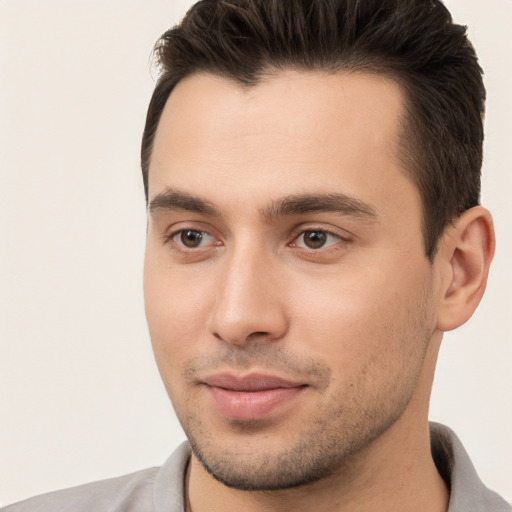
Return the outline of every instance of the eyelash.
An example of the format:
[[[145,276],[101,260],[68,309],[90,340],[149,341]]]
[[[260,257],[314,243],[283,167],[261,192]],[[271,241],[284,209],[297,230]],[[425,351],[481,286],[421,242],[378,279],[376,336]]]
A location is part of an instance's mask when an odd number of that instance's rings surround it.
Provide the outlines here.
[[[201,229],[186,228],[175,231],[169,235],[165,237],[165,242],[171,244],[172,248],[177,251],[183,253],[189,254],[194,251],[203,248],[202,246],[195,248],[191,247],[187,247],[183,244],[177,241],[176,238],[181,235],[187,232],[200,233],[202,236],[207,235],[214,239],[216,238],[205,230]],[[219,242],[214,244],[213,243],[213,247],[223,245]]]
[[[291,235],[291,242],[286,243],[288,247],[294,247],[311,254],[329,251],[339,250],[338,243],[346,244],[350,242],[350,238],[343,236],[331,230],[321,227],[316,227],[312,226],[306,228],[302,227]],[[165,237],[165,242],[170,244],[174,250],[183,254],[190,254],[194,252],[199,252],[199,249],[211,247],[215,248],[223,245],[221,241],[211,245],[192,247],[187,247],[182,243],[175,239],[186,232],[191,232],[198,233],[209,236],[214,239],[216,238],[207,231],[202,229],[185,228],[173,232],[169,235]],[[324,235],[334,237],[337,241],[326,246],[324,245],[317,248],[298,247],[297,241],[307,233],[320,233]]]
[[[288,246],[297,247],[303,251],[307,251],[313,253],[317,253],[322,250],[324,252],[330,249],[334,250],[336,245],[341,242],[349,243],[349,239],[340,235],[340,234],[328,229],[319,227],[309,227],[305,229],[301,228],[297,234],[293,236],[292,242],[289,243]],[[304,236],[308,233],[320,233],[327,236],[334,237],[337,241],[328,245],[327,246],[323,245],[317,248],[303,247],[298,247],[297,242],[301,237],[304,243]]]

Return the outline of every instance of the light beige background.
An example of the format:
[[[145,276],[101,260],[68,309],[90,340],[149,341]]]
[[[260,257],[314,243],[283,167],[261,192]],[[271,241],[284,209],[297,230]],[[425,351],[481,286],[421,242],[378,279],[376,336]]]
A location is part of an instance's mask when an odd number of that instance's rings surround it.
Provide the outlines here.
[[[159,465],[184,437],[174,417],[153,362],[144,318],[141,281],[145,220],[145,211],[138,161],[139,144],[146,108],[154,82],[149,70],[149,55],[154,40],[184,14],[190,0],[0,0],[0,503],[4,504],[33,494],[130,472],[151,465]],[[499,242],[496,260],[486,297],[475,318],[467,326],[446,336],[433,396],[431,418],[451,425],[463,440],[485,482],[512,500],[512,296],[512,200],[512,95],[511,53],[512,0],[449,0],[456,19],[470,25],[470,33],[485,69],[489,97],[483,201],[495,214]]]

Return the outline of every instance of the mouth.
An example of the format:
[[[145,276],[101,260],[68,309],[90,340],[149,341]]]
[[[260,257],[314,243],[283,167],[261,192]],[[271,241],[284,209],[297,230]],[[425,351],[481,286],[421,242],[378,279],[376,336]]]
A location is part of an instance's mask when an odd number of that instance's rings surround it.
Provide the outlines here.
[[[239,420],[254,420],[263,419],[269,416],[277,410],[283,408],[303,392],[307,384],[291,381],[278,376],[259,374],[251,374],[240,376],[224,373],[208,376],[202,382],[207,388],[214,406],[221,415],[230,419]]]

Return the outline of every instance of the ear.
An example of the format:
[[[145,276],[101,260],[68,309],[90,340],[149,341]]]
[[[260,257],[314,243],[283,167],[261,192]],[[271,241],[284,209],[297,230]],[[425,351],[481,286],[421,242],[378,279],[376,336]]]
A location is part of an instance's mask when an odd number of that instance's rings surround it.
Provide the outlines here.
[[[485,208],[478,206],[465,212],[448,228],[440,241],[440,246],[436,258],[440,258],[442,273],[440,297],[438,308],[438,329],[448,331],[456,328],[465,323],[472,315],[480,302],[486,287],[489,269],[495,251],[495,237],[493,223],[491,215]]]

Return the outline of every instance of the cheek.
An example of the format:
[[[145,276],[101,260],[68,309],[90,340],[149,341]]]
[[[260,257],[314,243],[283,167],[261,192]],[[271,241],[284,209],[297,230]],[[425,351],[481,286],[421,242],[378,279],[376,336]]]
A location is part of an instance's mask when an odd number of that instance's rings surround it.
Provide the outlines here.
[[[392,410],[394,406],[403,407],[409,400],[417,384],[432,331],[423,312],[429,309],[428,302],[423,294],[421,284],[415,289],[378,288],[381,293],[372,293],[370,289],[353,288],[346,283],[332,289],[323,301],[313,300],[303,305],[304,319],[301,326],[303,337],[298,332],[294,339],[308,339],[308,355],[327,365],[331,372],[331,391],[319,400],[318,407],[330,410],[335,417],[337,411],[352,418],[359,418],[362,411],[379,411]]]
[[[186,278],[176,269],[147,253],[144,270],[144,295],[146,316],[152,345],[156,361],[163,379],[167,386],[171,378],[179,374],[179,369],[185,360],[197,351],[197,341],[201,339],[205,323],[207,306],[204,301],[198,300],[209,296],[205,288],[207,284],[202,280]]]
[[[306,337],[309,341],[309,350],[333,366],[341,367],[346,376],[378,361],[388,366],[398,364],[416,350],[417,343],[423,345],[423,339],[428,335],[429,313],[425,274],[420,272],[406,274],[401,269],[382,266],[366,269],[352,267],[341,275],[331,276],[329,280],[311,281],[296,289],[294,308],[296,338]]]

